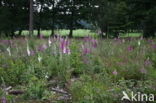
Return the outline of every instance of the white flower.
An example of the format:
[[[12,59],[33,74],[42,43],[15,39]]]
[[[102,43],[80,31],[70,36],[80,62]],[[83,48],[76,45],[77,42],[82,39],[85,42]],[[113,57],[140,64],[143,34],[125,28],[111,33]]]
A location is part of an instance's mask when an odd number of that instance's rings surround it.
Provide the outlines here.
[[[49,78],[48,75],[45,75],[45,78],[48,79]]]
[[[50,47],[52,43],[50,39],[50,37],[48,41],[49,47]]]
[[[38,61],[41,62],[42,58],[39,54],[38,59]]]
[[[142,45],[141,44],[140,40],[139,42],[138,40],[138,46]]]
[[[7,49],[7,50],[9,54],[10,57],[11,55],[11,51],[9,46]]]
[[[122,42],[125,43],[125,39],[122,39]]]
[[[30,52],[29,46],[27,42],[27,54],[29,57],[31,53]]]

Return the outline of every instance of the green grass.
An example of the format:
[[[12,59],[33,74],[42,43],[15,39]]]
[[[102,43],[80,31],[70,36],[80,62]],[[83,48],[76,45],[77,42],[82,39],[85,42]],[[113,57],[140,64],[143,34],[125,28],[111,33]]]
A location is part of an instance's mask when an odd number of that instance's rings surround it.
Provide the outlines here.
[[[73,32],[73,36],[76,37],[80,37],[93,36],[97,36],[97,33],[90,30],[80,29],[75,30]],[[138,37],[142,35],[142,33],[128,33],[124,34],[120,34],[120,37]],[[59,30],[55,30],[55,34],[59,34],[63,36],[67,36],[69,34],[69,30],[63,29]],[[51,31],[49,30],[41,30],[41,34],[43,34],[45,36],[50,36],[51,35]],[[26,30],[22,32],[22,35],[27,35],[30,33]],[[34,35],[37,35],[37,31],[35,29],[34,31]],[[15,33],[18,34],[18,31]]]
[[[73,31],[73,36],[75,37],[79,37],[92,36],[96,35],[96,33],[94,32],[89,31],[91,30],[78,29]],[[69,34],[69,30],[62,29],[60,30],[55,30],[55,34],[58,34],[63,36],[67,36]],[[45,36],[50,36],[51,35],[51,31],[49,30],[41,30],[41,34],[43,34]],[[29,33],[30,32],[26,30],[22,32],[22,35],[28,35]],[[34,35],[37,35],[37,31],[35,29],[34,31]],[[18,34],[18,31],[15,33]]]
[[[142,36],[142,33],[127,33],[125,34],[121,34],[121,37],[138,37]]]

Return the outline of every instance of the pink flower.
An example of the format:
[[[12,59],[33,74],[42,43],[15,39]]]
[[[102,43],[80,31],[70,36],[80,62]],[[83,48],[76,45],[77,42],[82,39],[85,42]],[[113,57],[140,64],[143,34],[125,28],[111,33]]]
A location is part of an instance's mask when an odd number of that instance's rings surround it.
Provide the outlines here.
[[[84,48],[83,51],[84,54],[89,54],[91,52],[90,48]]]
[[[147,74],[147,70],[145,68],[141,68],[143,69],[140,69],[140,72],[143,74]]]
[[[7,103],[7,101],[6,97],[2,97],[1,100],[2,103]]]
[[[117,75],[118,73],[115,69],[112,73],[113,75]]]
[[[151,48],[156,49],[156,44],[152,44],[151,47]]]
[[[92,38],[88,36],[89,37],[85,37],[84,40],[86,42],[88,42],[92,40]]]
[[[43,51],[48,48],[46,44],[42,44],[44,45],[40,45],[38,48],[38,51]]]
[[[129,46],[127,49],[129,52],[134,50],[134,47],[133,46]]]
[[[35,51],[31,50],[30,53],[31,56],[35,55]]]
[[[63,53],[66,54],[71,54],[71,52],[69,48],[65,47],[64,49],[63,47]]]
[[[0,42],[7,45],[11,43],[11,40],[0,40]]]
[[[66,40],[62,38],[60,40],[60,48],[62,53],[66,54],[70,54],[71,52],[69,46],[70,43],[69,42],[66,38]]]
[[[83,45],[82,46],[82,51],[84,55],[89,54],[91,53],[91,49],[86,47]]]
[[[152,62],[148,59],[144,62],[145,66],[151,65]]]
[[[95,49],[97,46],[97,40],[93,39],[91,41],[92,43],[92,45]]]

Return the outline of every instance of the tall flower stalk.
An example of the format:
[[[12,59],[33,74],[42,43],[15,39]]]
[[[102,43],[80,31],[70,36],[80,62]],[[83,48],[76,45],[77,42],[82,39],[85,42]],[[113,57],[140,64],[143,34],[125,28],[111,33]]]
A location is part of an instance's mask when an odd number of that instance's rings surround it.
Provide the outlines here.
[[[60,41],[60,49],[63,54],[71,54],[71,52],[69,46],[70,43],[68,39],[65,39],[61,38]]]
[[[7,51],[9,55],[10,57],[11,55],[11,51],[9,46],[7,49]]]
[[[31,54],[30,49],[27,41],[27,55],[30,56]]]

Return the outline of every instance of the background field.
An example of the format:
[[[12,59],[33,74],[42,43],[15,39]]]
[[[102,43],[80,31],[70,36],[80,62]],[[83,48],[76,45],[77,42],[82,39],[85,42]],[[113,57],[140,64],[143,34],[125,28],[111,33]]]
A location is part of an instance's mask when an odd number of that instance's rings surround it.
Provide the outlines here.
[[[94,36],[98,36],[97,32],[85,29],[78,29],[73,31],[73,36],[75,37],[79,37]],[[142,36],[142,33],[122,33],[121,32],[120,37],[137,37]],[[70,31],[65,29],[61,29],[59,30],[55,30],[55,34],[58,34],[64,36],[68,36],[69,32]],[[41,30],[41,34],[45,36],[50,36],[51,35],[51,31],[49,30]],[[29,31],[25,30],[22,32],[22,35],[28,35],[29,33]],[[34,35],[37,35],[37,30],[34,30]],[[18,34],[18,31],[15,33]]]

